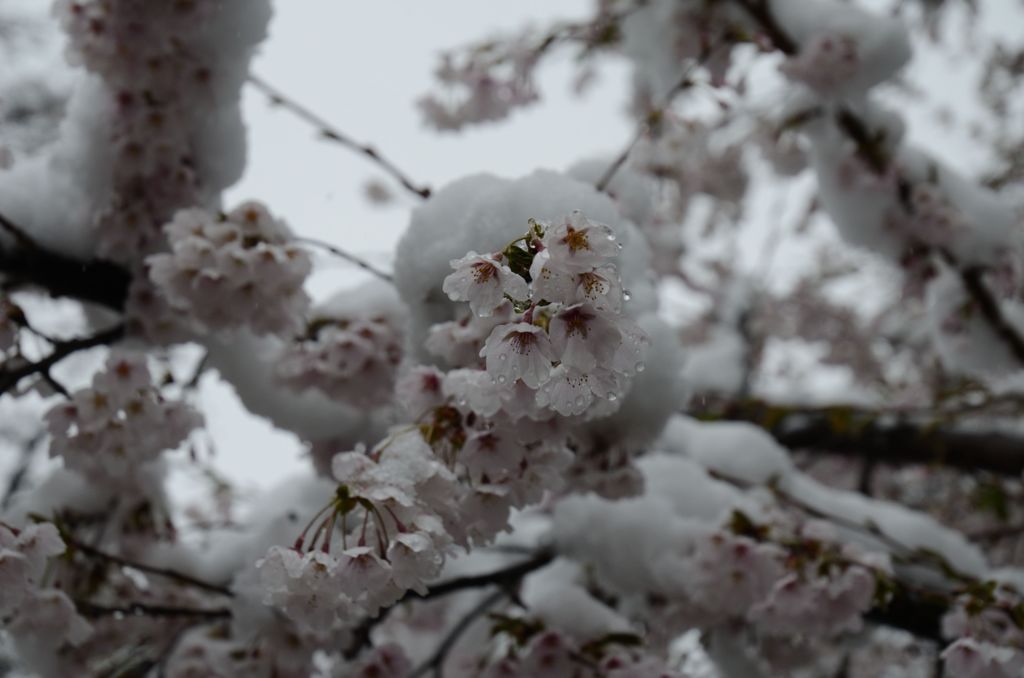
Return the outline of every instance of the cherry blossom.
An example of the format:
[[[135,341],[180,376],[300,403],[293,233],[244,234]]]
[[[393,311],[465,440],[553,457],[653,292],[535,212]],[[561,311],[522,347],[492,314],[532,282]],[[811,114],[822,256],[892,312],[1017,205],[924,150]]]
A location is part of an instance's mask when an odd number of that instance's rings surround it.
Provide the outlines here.
[[[1008,678],[1019,675],[1024,668],[1024,653],[1015,648],[1001,647],[967,638],[957,640],[942,652],[945,668],[950,674],[967,678]]]
[[[546,229],[540,243],[550,254],[549,264],[559,269],[582,273],[600,266],[618,253],[618,244],[613,231],[608,225],[588,221],[582,212],[577,211]]]
[[[62,458],[66,467],[81,473],[92,479],[128,485],[133,484],[141,467],[157,459],[162,452],[176,449],[202,421],[201,416],[186,404],[165,399],[152,382],[152,377],[143,355],[135,353],[112,353],[107,360],[105,370],[95,374],[91,387],[75,391],[68,403],[58,403],[45,415],[52,438],[49,455]]]
[[[530,387],[536,389],[550,377],[551,364],[555,356],[551,341],[543,329],[531,323],[512,323],[496,327],[488,338],[480,355],[486,358],[488,373],[501,384],[512,383],[519,379]]]
[[[297,331],[310,302],[301,286],[312,269],[309,255],[291,243],[289,230],[257,203],[245,203],[226,215],[213,215],[198,209],[179,211],[165,229],[172,252],[153,255],[148,260],[150,277],[172,306],[206,331],[225,331],[246,327],[259,334],[289,335]]]
[[[461,259],[452,261],[451,265],[456,271],[445,278],[442,290],[454,301],[468,301],[472,312],[481,317],[488,317],[504,302],[506,295],[515,301],[525,301],[529,296],[528,284],[522,277],[512,272],[510,268],[494,257],[471,252]]]

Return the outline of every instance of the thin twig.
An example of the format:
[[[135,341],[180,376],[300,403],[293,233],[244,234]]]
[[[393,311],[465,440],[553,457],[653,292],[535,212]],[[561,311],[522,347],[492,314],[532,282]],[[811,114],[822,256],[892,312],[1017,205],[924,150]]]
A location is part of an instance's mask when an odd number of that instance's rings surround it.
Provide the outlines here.
[[[256,74],[250,73],[248,77],[249,82],[267,96],[273,104],[282,106],[300,119],[316,128],[322,137],[363,155],[377,164],[401,184],[405,189],[423,199],[430,198],[431,188],[425,185],[418,185],[395,165],[372,146],[358,142],[342,132],[318,114],[291,98]]]
[[[409,678],[420,678],[432,670],[435,678],[443,678],[443,665],[453,646],[477,619],[506,596],[506,591],[499,589],[484,598],[460,619],[444,638],[435,651],[426,661],[410,674]]]
[[[207,619],[228,619],[231,615],[231,610],[224,608],[187,608],[134,602],[123,606],[108,606],[81,600],[74,600],[76,607],[83,615],[91,617],[100,617],[117,615],[132,616],[173,617],[191,617]]]
[[[202,377],[209,363],[209,351],[204,351],[203,355],[197,362],[192,375],[183,386],[184,390],[193,390],[197,388]]]
[[[633,150],[640,141],[653,127],[678,95],[692,85],[691,76],[696,67],[706,60],[707,54],[702,54],[687,66],[682,76],[677,82],[664,96],[660,106],[646,115],[644,120],[638,127],[632,138],[601,176],[595,185],[597,191],[604,192],[618,171],[624,164]]]
[[[41,249],[38,243],[24,230],[0,212],[0,227],[12,235],[20,247],[27,249]]]
[[[361,268],[375,276],[388,282],[393,282],[394,280],[392,275],[377,268],[365,260],[342,249],[334,245],[317,239],[305,237],[295,237],[296,241],[319,247]]]
[[[456,578],[430,587],[427,593],[423,594],[412,592],[408,597],[430,600],[445,596],[458,591],[489,585],[496,585],[507,587],[516,583],[528,574],[549,564],[554,559],[554,553],[546,549],[538,552],[532,558],[493,572]]]
[[[9,368],[5,366],[0,369],[0,395],[17,386],[21,379],[36,374],[47,374],[50,368],[65,358],[79,351],[103,345],[114,343],[124,337],[125,331],[124,326],[119,324],[90,336],[59,342],[54,347],[51,353],[43,359]]]
[[[984,281],[984,269],[976,266],[965,267],[957,266],[957,270],[962,284],[990,327],[1006,345],[1017,362],[1024,366],[1024,339],[1003,313],[997,300]],[[948,252],[943,251],[944,258],[956,266],[956,262]]]
[[[150,565],[129,560],[117,555],[108,553],[78,540],[64,532],[62,538],[68,547],[89,557],[110,562],[120,566],[126,567],[150,574],[174,580],[183,584],[228,597],[233,597],[233,592],[225,586],[204,581],[182,572],[168,568]]]
[[[392,610],[400,605],[413,600],[432,600],[460,591],[492,585],[499,586],[502,590],[507,592],[528,574],[549,564],[555,555],[551,549],[541,549],[528,559],[504,568],[487,573],[456,578],[431,586],[424,595],[410,590],[392,606],[385,608],[375,617],[366,619],[353,630],[351,640],[343,651],[343,657],[354,658],[361,649],[369,644],[372,630],[386,619]]]
[[[17,493],[28,474],[34,454],[39,444],[47,435],[44,428],[23,444],[18,465],[10,477],[0,503],[0,509],[8,509],[13,496]]]

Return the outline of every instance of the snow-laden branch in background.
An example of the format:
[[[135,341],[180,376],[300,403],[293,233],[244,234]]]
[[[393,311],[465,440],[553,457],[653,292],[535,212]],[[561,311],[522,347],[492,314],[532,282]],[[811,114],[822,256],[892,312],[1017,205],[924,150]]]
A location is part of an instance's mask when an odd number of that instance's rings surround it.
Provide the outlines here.
[[[672,454],[654,454],[639,461],[647,485],[643,496],[615,502],[587,496],[564,500],[555,511],[555,547],[595,569],[599,582],[614,595],[637,599],[634,614],[680,624],[712,629],[740,616],[761,635],[784,638],[797,633],[821,640],[859,628],[865,615],[874,622],[906,624],[906,629],[940,638],[936,609],[929,601],[943,600],[945,618],[942,635],[953,640],[962,634],[979,642],[1013,645],[1013,641],[971,625],[953,625],[961,605],[979,606],[992,616],[1003,615],[1010,627],[1020,598],[1020,572],[990,569],[980,551],[955,532],[940,525],[933,519],[898,505],[823,486],[795,469],[784,450],[756,427],[733,423],[705,424],[679,417],[669,424],[659,446]],[[919,607],[916,622],[900,608],[916,600]],[[982,593],[988,581],[999,593],[994,599]],[[887,616],[888,603],[897,600],[895,616]],[[791,509],[805,517],[794,525]]]

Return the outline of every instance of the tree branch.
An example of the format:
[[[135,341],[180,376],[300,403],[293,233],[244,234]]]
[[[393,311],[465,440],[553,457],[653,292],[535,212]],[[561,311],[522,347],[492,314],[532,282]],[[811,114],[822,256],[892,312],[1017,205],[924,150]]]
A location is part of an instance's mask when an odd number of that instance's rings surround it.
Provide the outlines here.
[[[0,500],[0,510],[7,509],[13,497],[17,493],[28,474],[36,450],[40,442],[47,437],[45,426],[27,441],[23,443],[18,464],[8,480],[6,488]]]
[[[317,239],[305,237],[295,237],[296,241],[309,244],[323,249],[340,258],[359,267],[382,280],[393,284],[394,279],[391,274],[377,268],[365,260],[342,249],[334,245]]]
[[[410,192],[423,199],[429,198],[432,192],[430,186],[418,185],[395,165],[372,146],[355,141],[316,113],[288,96],[256,74],[250,73],[248,80],[256,88],[268,96],[272,104],[281,106],[308,124],[316,128],[322,137],[363,155],[374,162]]]
[[[595,189],[600,192],[606,192],[608,186],[618,171],[624,164],[640,140],[658,124],[665,111],[679,94],[693,85],[692,74],[696,67],[706,61],[708,55],[705,51],[685,68],[682,76],[670,90],[666,92],[659,107],[647,113],[644,120],[637,128],[632,138],[606,169],[595,184]]]
[[[1002,340],[1018,363],[1024,366],[1024,340],[1013,325],[1005,317],[996,298],[989,289],[984,280],[985,269],[977,266],[966,267],[958,266],[956,261],[950,253],[943,251],[944,258],[957,268],[962,284],[988,324],[996,335]]]
[[[149,565],[129,560],[113,554],[107,553],[74,538],[65,531],[62,531],[62,538],[68,547],[89,557],[110,562],[119,566],[126,567],[150,574],[170,579],[189,586],[232,598],[234,594],[228,587],[204,581],[182,572],[168,568]]]
[[[995,299],[985,285],[982,278],[984,271],[978,267],[961,267],[948,251],[938,251],[947,262],[956,267],[966,290],[981,310],[985,320],[1004,342],[1020,365],[1024,367],[1024,339],[1015,327],[1009,323]],[[876,175],[883,175],[891,169],[891,158],[881,139],[876,136],[862,119],[845,107],[840,107],[836,115],[837,125],[855,145],[859,156]],[[775,48],[787,55],[795,55],[799,50],[799,46],[775,19],[766,0],[735,0],[760,26]],[[907,177],[899,177],[898,182],[900,197],[907,196],[912,186]],[[904,209],[910,211],[908,205],[904,204]]]
[[[57,363],[76,352],[94,347],[113,343],[124,337],[125,330],[123,325],[119,324],[93,335],[60,342],[55,345],[51,353],[44,358],[34,362],[23,363],[12,367],[5,364],[0,368],[0,395],[17,386],[21,379],[36,374],[45,374]]]
[[[409,678],[419,678],[432,671],[437,678],[443,678],[443,665],[453,646],[476,620],[507,595],[504,590],[498,590],[485,597],[459,620],[443,639],[432,656],[410,674]]]
[[[231,610],[224,608],[186,608],[133,602],[123,606],[108,606],[81,600],[75,600],[74,604],[82,615],[92,617],[99,617],[116,615],[135,616],[170,617],[186,617],[201,618],[209,620],[226,619],[231,618]]]
[[[745,421],[761,427],[786,448],[813,451],[823,451],[853,458],[894,465],[917,464],[927,465],[938,464],[969,472],[986,471],[1018,478],[1024,471],[1024,437],[1011,433],[972,430],[951,425],[942,426],[922,417],[891,421],[892,413],[843,406],[823,407],[776,404],[755,399],[689,410],[689,415],[706,420]]]
[[[4,215],[0,214],[0,228],[12,235],[14,243],[11,247],[0,247],[0,272],[5,276],[7,286],[29,285],[45,289],[51,296],[73,298],[94,303],[118,311],[124,310],[131,276],[127,270],[111,262],[96,260],[84,261],[51,251],[42,246]]]
[[[343,656],[349,659],[354,657],[370,643],[372,630],[383,621],[391,611],[399,606],[412,600],[431,600],[443,597],[460,591],[494,585],[506,592],[518,584],[526,575],[549,564],[555,557],[554,550],[542,549],[528,559],[504,568],[487,573],[456,578],[432,586],[423,594],[410,590],[392,606],[385,608],[375,617],[366,619],[353,630],[352,639],[343,651]]]

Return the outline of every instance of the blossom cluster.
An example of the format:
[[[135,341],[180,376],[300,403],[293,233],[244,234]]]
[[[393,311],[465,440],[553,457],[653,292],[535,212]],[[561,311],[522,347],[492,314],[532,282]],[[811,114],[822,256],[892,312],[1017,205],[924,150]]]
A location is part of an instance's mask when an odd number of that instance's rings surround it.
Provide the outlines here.
[[[428,124],[439,130],[458,130],[466,126],[504,119],[514,110],[535,102],[538,98],[534,80],[534,72],[539,56],[528,36],[510,41],[496,54],[489,50],[481,49],[467,53],[459,63],[452,54],[444,54],[434,76],[448,92],[441,96],[430,94],[421,97],[417,103]]]
[[[55,526],[50,523],[34,524],[19,530],[0,522],[0,620],[4,621],[5,629],[17,638],[25,638],[32,642],[48,644],[51,650],[66,642],[78,644],[90,634],[90,625],[77,614],[75,606],[65,593],[55,588],[46,588],[46,575],[49,558],[63,554],[66,548]]]
[[[374,315],[369,317],[315,317],[309,324],[306,335],[292,341],[282,353],[275,369],[279,381],[294,390],[316,389],[333,399],[363,408],[386,405],[393,397],[398,368],[402,357],[403,333],[391,318],[381,315]]]
[[[1024,652],[1017,648],[1001,646],[967,637],[958,639],[943,651],[942,656],[945,671],[950,675],[966,678],[1013,678],[1021,675],[1024,670]]]
[[[381,607],[392,603],[409,589],[424,590],[425,583],[436,577],[447,557],[462,548],[491,541],[498,532],[508,529],[511,509],[541,500],[546,491],[559,489],[563,472],[573,459],[557,429],[543,423],[515,428],[496,424],[455,403],[448,382],[456,383],[467,370],[454,370],[449,378],[433,368],[419,367],[408,374],[398,385],[408,406],[422,408],[418,425],[399,427],[370,451],[359,449],[334,455],[332,473],[340,484],[336,498],[312,520],[292,548],[273,547],[259,566],[266,601],[305,627],[322,629],[353,622],[353,614],[374,614]]]
[[[1021,675],[1024,670],[1024,630],[1020,625],[1019,612],[1021,604],[1019,596],[1011,589],[1001,586],[962,595],[942,618],[942,635],[955,640],[941,653],[947,673],[965,678],[1008,678]]]
[[[726,525],[718,527],[682,514],[650,492],[650,477],[642,497],[611,501],[590,497],[573,497],[562,501],[555,513],[555,535],[561,551],[593,570],[597,585],[614,596],[638,600],[630,612],[640,619],[655,617],[663,619],[665,642],[690,628],[709,628],[742,620],[765,639],[795,637],[827,639],[861,628],[863,615],[873,606],[881,582],[890,576],[886,558],[838,545],[812,524],[798,531],[773,522],[772,526],[754,524],[742,511],[734,510]],[[671,486],[672,467],[661,461],[647,468],[647,476],[655,469],[667,475],[663,484]],[[642,552],[641,562],[632,556]],[[609,533],[618,537],[609,541]]]
[[[213,64],[199,52],[193,36],[195,23],[203,21],[216,3],[210,2],[147,3],[136,0],[59,0],[54,9],[69,37],[68,58],[102,77],[108,87],[112,114],[109,132],[114,154],[111,195],[98,220],[100,254],[129,264],[160,246],[162,220],[180,207],[200,202],[200,189],[191,137],[203,110],[194,103],[209,98]]]
[[[811,538],[804,538],[788,549],[769,541],[764,541],[726,531],[706,533],[694,542],[692,555],[681,561],[677,591],[710,618],[728,619],[745,618],[764,636],[829,637],[861,628],[863,614],[872,607],[877,587],[877,571],[871,564],[860,562]]]
[[[395,397],[416,424],[398,428],[371,450],[358,449],[335,455],[331,471],[340,484],[335,498],[311,520],[292,548],[273,547],[259,565],[266,601],[305,628],[326,629],[351,623],[354,615],[372,615],[410,589],[422,590],[456,548],[487,543],[508,526],[512,509],[537,502],[562,486],[562,476],[572,461],[565,418],[572,415],[601,416],[613,411],[636,373],[644,369],[643,360],[648,338],[623,312],[627,297],[613,262],[620,248],[611,229],[576,212],[554,224],[530,223],[530,231],[500,252],[482,255],[472,252],[450,264],[456,270],[444,280],[443,290],[452,300],[468,302],[472,316],[435,326],[426,344],[454,367],[446,372],[430,366],[410,366],[395,385]],[[362,355],[380,354],[382,348],[369,341]]]
[[[203,420],[200,414],[182,402],[166,400],[154,384],[143,354],[114,351],[107,359],[105,369],[94,374],[91,386],[74,392],[69,401],[56,404],[45,416],[51,436],[50,456],[62,458],[66,467],[82,474],[88,478],[116,485],[133,483],[141,467],[157,459],[163,451],[176,449]]]
[[[151,279],[174,309],[187,316],[200,328],[214,333],[245,327],[258,334],[292,335],[302,326],[310,302],[302,286],[312,267],[310,255],[291,242],[291,234],[286,225],[271,215],[261,204],[248,201],[226,214],[215,215],[198,208],[178,211],[164,229],[172,251],[149,256],[148,261]]]
[[[453,301],[466,301],[484,327],[491,326],[478,356],[483,359],[487,375],[474,375],[464,397],[476,412],[489,416],[497,411],[496,403],[516,401],[514,407],[552,411],[565,416],[582,415],[592,408],[606,414],[628,386],[629,378],[644,369],[643,357],[648,340],[643,331],[622,312],[626,295],[613,262],[620,246],[609,226],[589,221],[578,211],[552,224],[532,223],[530,232],[498,253],[483,254],[472,252],[450,264],[456,271],[444,279],[443,290]],[[463,332],[452,323],[436,330],[476,342],[476,331]]]
[[[456,478],[440,463],[417,431],[397,432],[368,454],[362,449],[336,455],[332,471],[341,484],[332,502],[315,517],[291,548],[273,547],[257,565],[265,594],[264,602],[277,607],[302,627],[321,631],[358,620],[358,614],[374,615],[381,607],[393,603],[409,588],[423,590],[424,582],[437,576],[451,543],[446,527],[458,525]]]
[[[269,0],[203,0],[153,3],[136,0],[56,0],[53,11],[68,36],[67,59],[96,75],[75,90],[68,105],[68,118],[54,152],[60,161],[53,163],[56,173],[70,175],[53,189],[72,201],[78,221],[96,231],[87,241],[97,255],[124,265],[132,274],[125,314],[127,330],[157,342],[170,343],[186,338],[189,330],[155,289],[145,271],[144,257],[167,247],[162,227],[182,208],[217,205],[219,192],[239,178],[244,166],[244,130],[241,123],[239,90],[245,78],[247,61],[258,41],[264,37],[270,14]]]

